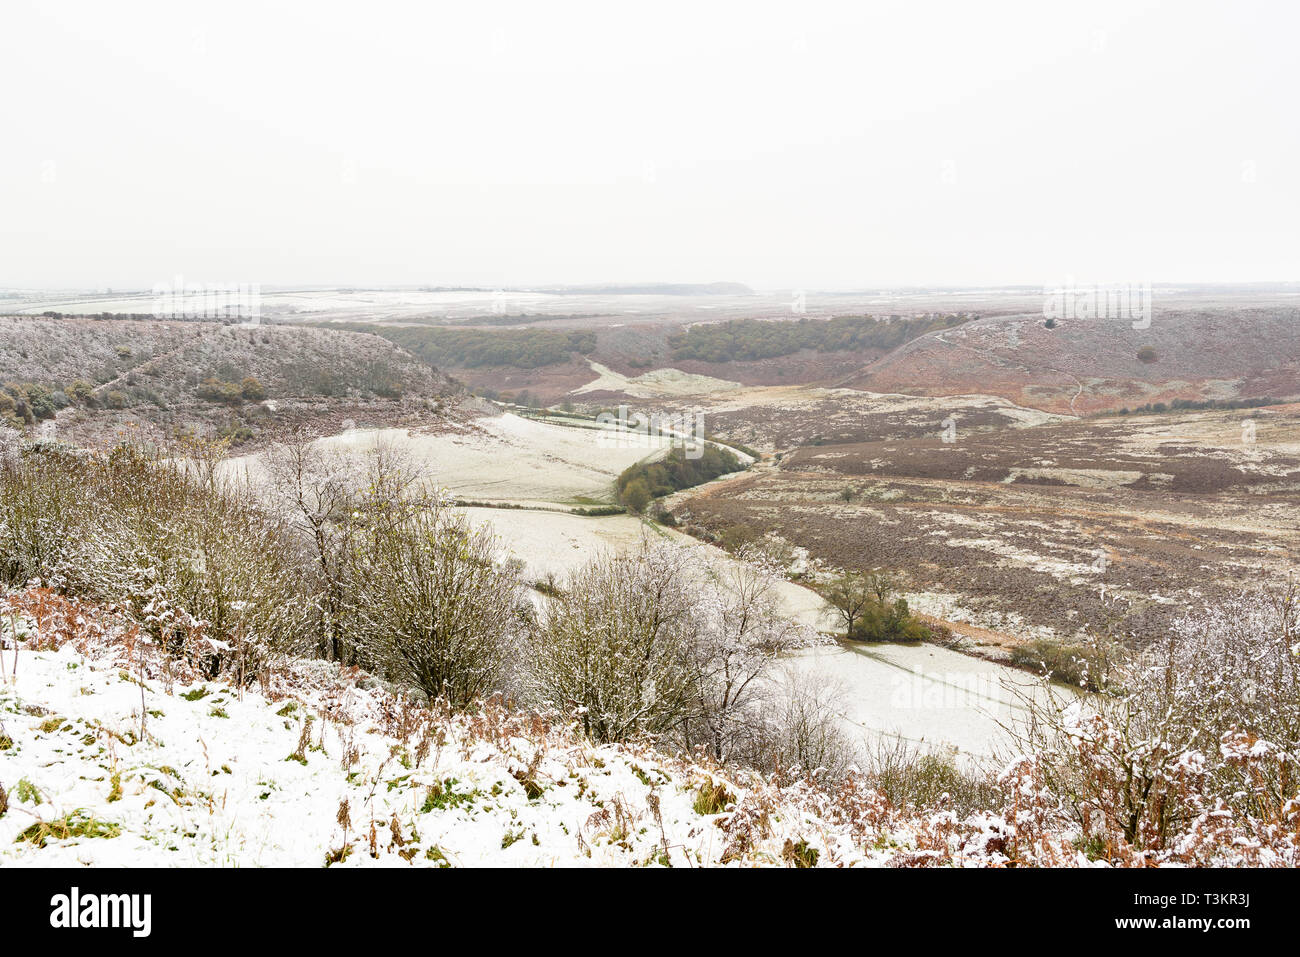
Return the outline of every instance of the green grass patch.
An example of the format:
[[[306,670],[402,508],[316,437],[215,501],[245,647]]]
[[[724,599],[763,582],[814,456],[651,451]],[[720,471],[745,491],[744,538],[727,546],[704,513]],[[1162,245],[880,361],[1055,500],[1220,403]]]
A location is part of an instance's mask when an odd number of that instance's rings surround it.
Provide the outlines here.
[[[116,823],[102,821],[79,809],[61,818],[46,822],[38,822],[19,833],[14,843],[30,843],[43,849],[49,839],[64,840],[72,838],[114,838],[120,835],[120,826]]]

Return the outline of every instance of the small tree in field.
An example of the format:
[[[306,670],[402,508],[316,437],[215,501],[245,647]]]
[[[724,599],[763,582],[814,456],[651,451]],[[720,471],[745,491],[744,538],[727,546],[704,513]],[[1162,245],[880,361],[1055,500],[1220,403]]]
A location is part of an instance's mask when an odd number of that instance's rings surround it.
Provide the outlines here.
[[[640,514],[644,511],[651,499],[651,495],[644,480],[638,478],[629,483],[624,489],[621,495],[622,502],[633,513]]]
[[[851,637],[858,629],[858,625],[874,598],[874,594],[865,576],[860,572],[845,571],[829,584],[825,593],[827,599],[834,607],[844,625],[846,635]]]
[[[867,641],[920,641],[928,637],[928,630],[911,613],[907,603],[903,598],[893,598],[894,586],[893,578],[885,571],[877,569],[863,573],[854,571],[845,572],[832,581],[825,591],[826,598],[835,607],[845,627],[845,634],[849,639]]]

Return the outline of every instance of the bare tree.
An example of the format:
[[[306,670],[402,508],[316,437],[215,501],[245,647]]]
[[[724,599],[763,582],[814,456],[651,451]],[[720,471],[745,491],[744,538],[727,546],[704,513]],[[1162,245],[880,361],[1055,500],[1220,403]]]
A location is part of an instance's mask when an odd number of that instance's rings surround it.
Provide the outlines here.
[[[274,498],[289,521],[309,541],[317,572],[319,601],[321,605],[321,640],[326,654],[338,661],[344,657],[344,624],[349,544],[353,529],[352,515],[361,485],[357,463],[323,449],[314,434],[300,431],[287,442],[275,445],[266,454],[265,461]]]
[[[727,762],[761,735],[761,726],[769,719],[767,699],[773,686],[765,678],[778,655],[811,639],[810,631],[780,613],[776,597],[777,567],[756,553],[753,562],[694,563],[696,582],[692,590],[695,628],[691,636],[690,661],[693,670],[694,700],[691,711],[681,730],[688,750],[702,745],[717,762]]]
[[[859,572],[844,572],[831,582],[826,591],[827,600],[834,606],[844,624],[846,635],[852,637],[856,632],[858,623],[868,610],[874,599],[874,590],[866,577]]]
[[[851,639],[898,641],[919,641],[928,637],[928,629],[912,615],[906,601],[900,597],[894,598],[895,585],[893,576],[881,568],[864,572],[849,571],[841,574],[826,589],[827,600],[835,607],[845,625],[845,635]]]
[[[350,661],[356,657],[357,643],[350,635],[351,586],[356,577],[352,567],[354,538],[363,518],[371,522],[396,520],[404,508],[412,507],[405,499],[421,488],[422,473],[413,460],[388,443],[379,442],[363,452],[333,450],[322,443],[318,434],[301,430],[288,441],[271,447],[265,458],[272,494],[281,512],[308,544],[316,571],[318,600],[321,612],[321,640],[324,653],[335,660]]]

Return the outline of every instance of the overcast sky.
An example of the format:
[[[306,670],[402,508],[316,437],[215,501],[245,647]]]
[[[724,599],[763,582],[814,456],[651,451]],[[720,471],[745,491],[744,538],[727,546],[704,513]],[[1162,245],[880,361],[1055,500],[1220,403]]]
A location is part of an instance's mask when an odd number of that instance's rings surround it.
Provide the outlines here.
[[[147,288],[181,273],[190,283],[515,285],[612,281],[742,281],[758,287],[850,288],[876,285],[1300,279],[1300,132],[1296,51],[1298,3],[865,3],[480,3],[70,2],[3,0],[0,20],[0,286]]]

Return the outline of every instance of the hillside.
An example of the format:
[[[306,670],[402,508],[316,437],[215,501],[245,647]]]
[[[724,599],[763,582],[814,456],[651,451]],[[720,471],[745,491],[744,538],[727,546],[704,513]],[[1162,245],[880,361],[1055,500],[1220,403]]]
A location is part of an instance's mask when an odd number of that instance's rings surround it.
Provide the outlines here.
[[[1174,400],[1300,395],[1300,309],[1272,308],[1157,310],[1148,329],[1133,329],[1130,322],[1099,319],[1061,319],[1050,330],[1038,315],[988,318],[922,337],[903,346],[841,381],[841,385],[866,391],[942,395],[977,392],[998,395],[1022,405],[1058,413],[1083,414]]]
[[[1028,718],[1005,724],[1013,749],[966,754],[898,742],[849,717],[832,676],[800,668],[804,651],[822,646],[781,609],[782,556],[764,551],[724,566],[686,546],[643,540],[639,555],[599,553],[561,576],[534,581],[491,531],[473,528],[442,497],[408,487],[401,449],[379,449],[359,463],[286,448],[275,460],[278,509],[244,486],[132,446],[99,455],[9,437],[0,465],[0,737],[0,859],[28,864],[534,865],[1051,866],[1191,864],[1293,866],[1297,859],[1293,765],[1299,700],[1293,591],[1226,597],[1168,622],[1168,653],[1152,659],[1112,645],[1072,645],[1095,697],[1026,676],[1027,690],[1004,702],[997,687],[915,645],[942,687],[986,689],[983,705],[1015,704]],[[900,540],[896,495],[854,491],[852,516],[823,510],[845,483],[828,446],[823,484],[765,504],[755,499],[763,471],[709,484],[691,499],[770,509],[787,541],[822,516],[834,524],[821,538],[860,557],[869,533]],[[899,686],[905,668],[880,688],[899,714],[962,716],[957,699]],[[1021,560],[1044,517],[1033,516],[995,543],[996,528],[948,545]],[[1034,644],[1022,667],[1043,672],[1049,650]],[[1258,431],[1260,443],[1285,443],[1285,421]],[[1114,784],[1140,776],[1151,783],[1136,794]],[[567,552],[574,547],[552,526],[547,540]],[[528,460],[514,454],[498,458],[520,471]],[[807,472],[768,468],[798,483]],[[916,496],[917,512],[944,504]],[[969,579],[960,559],[944,564]]]
[[[861,316],[730,318],[708,321],[659,318],[569,317],[510,317],[514,328],[500,329],[495,319],[439,326],[372,324],[370,329],[462,379],[474,389],[551,405],[581,394],[584,401],[605,402],[655,393],[654,387],[627,390],[602,379],[593,362],[629,380],[662,370],[747,386],[823,385],[876,393],[929,396],[992,395],[1025,407],[1058,414],[1081,415],[1170,402],[1300,396],[1300,310],[1276,305],[1227,306],[1214,304],[1157,310],[1148,329],[1133,329],[1131,322],[1100,319],[1060,319],[1049,329],[1039,312],[928,312],[905,316]],[[703,395],[716,390],[701,380],[694,391]]]
[[[737,786],[703,769],[628,748],[587,746],[544,722],[493,710],[480,715],[452,717],[405,703],[367,677],[323,664],[289,666],[277,674],[266,694],[213,681],[167,685],[160,674],[139,684],[128,660],[86,659],[68,644],[58,651],[22,653],[17,682],[0,690],[7,746],[0,758],[0,776],[9,792],[7,812],[0,815],[0,859],[9,865],[80,866],[425,866],[717,865],[729,849],[725,814],[696,811],[700,788]],[[780,863],[786,839],[821,850],[839,837],[827,822],[795,811],[757,845],[734,854],[736,863]],[[142,732],[141,700],[147,712]]]
[[[256,689],[198,677],[138,639],[139,629],[103,611],[37,592],[6,599],[22,615],[4,643],[0,689],[0,861],[6,866],[634,866],[1084,866],[1168,863],[1295,865],[1295,842],[1284,827],[1247,817],[1226,824],[1209,814],[1193,820],[1174,850],[1158,853],[1081,846],[1069,823],[1057,813],[1033,759],[1017,758],[999,777],[1003,810],[958,815],[944,794],[929,808],[899,808],[852,774],[831,792],[808,778],[781,782],[751,774],[738,776],[659,754],[647,745],[596,746],[576,735],[560,716],[510,712],[492,704],[457,715],[398,696],[365,673],[320,662],[282,661],[262,674]],[[1262,759],[1235,737],[1224,752],[1247,766]],[[1198,786],[1194,767],[1179,774],[1183,786]]]
[[[223,432],[243,441],[305,417],[325,416],[383,423],[407,420],[457,388],[434,368],[378,336],[345,330],[274,326],[245,327],[221,323],[0,317],[0,380],[20,401],[23,391],[48,395],[47,407],[27,416],[19,406],[10,425],[35,425],[52,418],[58,433],[75,441],[101,444],[132,422],[165,433],[188,430]]]
[[[152,646],[141,652],[122,622],[57,602],[41,632],[27,622],[15,677],[0,684],[0,796],[0,860],[10,865],[79,866],[556,866],[877,865],[906,862],[912,841],[925,840],[923,823],[877,817],[881,838],[874,844],[855,838],[856,824],[838,819],[827,797],[801,786],[777,787],[756,778],[744,785],[718,771],[634,746],[595,746],[575,736],[557,716],[514,714],[494,706],[457,716],[398,697],[365,673],[320,662],[285,662],[255,690],[168,672]],[[997,863],[989,823],[985,839],[962,856],[969,863]]]
[[[584,401],[602,401],[658,392],[652,381],[647,390],[608,380],[597,365],[628,379],[664,372],[673,384],[664,394],[682,394],[680,372],[695,380],[694,393],[714,392],[710,379],[747,385],[790,385],[827,382],[849,376],[904,343],[932,330],[951,329],[969,320],[969,315],[948,313],[908,318],[860,316],[746,318],[704,322],[651,319],[628,322],[603,317],[530,317],[534,325],[523,328],[498,329],[506,318],[516,327],[528,317],[507,317],[447,325],[414,324],[347,324],[346,328],[371,330],[454,375],[479,392],[515,397],[524,394],[532,401],[554,405],[569,396],[584,395]]]
[[[922,611],[991,628],[1025,642],[1043,632],[1071,642],[1090,629],[1105,628],[1138,644],[1167,635],[1173,620],[1208,597],[1219,602],[1261,580],[1286,581],[1300,566],[1300,546],[1295,519],[1300,500],[1300,406],[1293,404],[1258,409],[1103,417],[1045,422],[1030,427],[983,429],[977,409],[953,407],[954,441],[944,442],[935,412],[930,432],[909,436],[894,421],[900,437],[800,447],[783,456],[779,464],[685,496],[677,515],[721,535],[736,528],[775,531],[831,567],[889,567],[905,577],[913,604]]]

